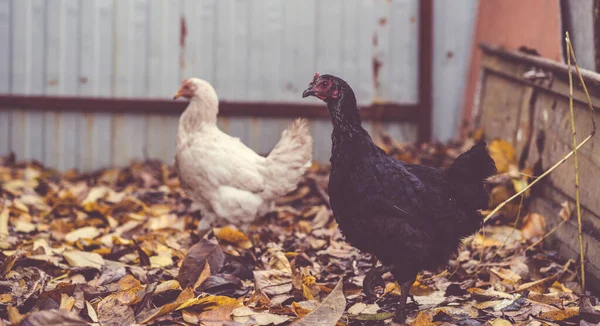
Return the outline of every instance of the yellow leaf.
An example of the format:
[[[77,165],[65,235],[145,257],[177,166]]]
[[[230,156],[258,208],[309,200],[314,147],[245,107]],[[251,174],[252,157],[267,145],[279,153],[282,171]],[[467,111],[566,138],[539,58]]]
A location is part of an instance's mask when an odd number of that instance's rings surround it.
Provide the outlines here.
[[[65,252],[62,254],[69,264],[74,267],[90,267],[95,268],[100,270],[105,263],[103,258],[99,254],[91,252],[85,252],[77,250]]]
[[[217,239],[231,243],[243,249],[249,249],[253,246],[249,238],[244,233],[229,226],[221,228],[215,228],[214,231],[215,236]]]
[[[433,316],[429,314],[425,309],[424,311],[420,311],[415,319],[411,324],[411,326],[428,326],[439,325],[442,323],[440,322],[433,322]]]
[[[535,281],[530,282],[520,285],[517,289],[518,292],[525,291],[523,290],[528,290],[533,291],[539,293],[545,293],[548,288],[556,281],[558,276],[556,274],[549,277]]]
[[[92,226],[88,226],[86,227],[80,228],[70,232],[65,235],[65,240],[69,242],[74,242],[80,239],[93,239],[99,236],[100,232],[96,227]]]
[[[232,305],[236,305],[240,304],[240,300],[232,298],[225,296],[209,296],[201,298],[193,298],[188,300],[184,302],[178,307],[174,310],[179,310],[187,308],[194,306],[203,310],[210,310],[220,306]]]
[[[30,222],[23,220],[17,220],[14,225],[15,230],[16,232],[25,233],[30,233],[36,230],[36,226]]]
[[[75,298],[74,298],[70,296],[65,293],[61,293],[61,299],[59,308],[62,309],[69,311],[72,309],[75,303]]]
[[[312,311],[309,309],[304,308],[299,304],[297,302],[293,302],[292,305],[292,310],[296,315],[298,317],[302,317],[306,315]]]
[[[5,304],[6,304],[12,301],[12,295],[10,294],[0,294],[0,303]]]
[[[159,255],[157,256],[153,256],[149,257],[151,265],[151,268],[159,268],[168,267],[173,265],[173,259],[169,256],[163,255]],[[208,264],[205,265],[208,266]]]
[[[11,324],[15,325],[19,325],[24,318],[25,316],[20,314],[19,310],[12,306],[10,305],[6,307],[8,317]]]
[[[413,284],[410,289],[410,294],[417,296],[427,296],[435,292],[435,289],[423,284],[418,280],[413,283]]]
[[[507,320],[505,319],[499,318],[495,318],[491,323],[492,326],[512,326],[513,324]]]
[[[0,213],[0,239],[2,239],[6,238],[9,234],[8,228],[9,216],[9,210],[5,207]]]
[[[500,139],[494,139],[488,146],[488,150],[490,155],[494,161],[496,165],[499,174],[503,173],[508,172],[509,166],[516,163],[516,154],[515,150],[511,144],[504,140]]]
[[[555,281],[552,285],[550,289],[550,292],[567,293],[572,293],[573,291],[565,286],[561,283],[557,281]]]

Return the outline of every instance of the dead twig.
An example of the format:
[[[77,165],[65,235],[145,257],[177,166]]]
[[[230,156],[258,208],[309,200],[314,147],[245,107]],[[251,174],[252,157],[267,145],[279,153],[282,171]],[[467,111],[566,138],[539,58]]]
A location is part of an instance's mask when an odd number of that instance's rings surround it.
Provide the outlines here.
[[[574,166],[575,166],[575,190],[576,208],[578,227],[578,233],[580,252],[581,285],[583,293],[585,293],[585,275],[583,243],[581,214],[579,180],[579,168],[577,150],[577,142],[575,122],[574,118],[573,99],[573,87],[571,59],[577,68],[577,65],[574,53],[568,32],[566,32],[566,36],[565,38],[567,46],[567,57],[569,76],[569,102],[571,125],[573,140]],[[593,106],[587,97],[592,111],[592,117],[593,131],[595,131],[595,123],[593,117]],[[585,90],[585,83],[581,80],[582,84]],[[588,94],[586,89],[586,95]],[[577,70],[579,74],[578,67]]]

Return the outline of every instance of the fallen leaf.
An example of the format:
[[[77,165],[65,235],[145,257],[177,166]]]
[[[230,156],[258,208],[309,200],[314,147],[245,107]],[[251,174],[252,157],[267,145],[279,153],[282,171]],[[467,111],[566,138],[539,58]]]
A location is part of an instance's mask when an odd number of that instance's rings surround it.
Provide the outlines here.
[[[291,273],[279,270],[261,270],[253,272],[255,281],[255,285],[256,289],[260,290],[266,294],[272,296],[286,293],[292,290],[292,277]]]
[[[216,274],[223,267],[225,256],[219,245],[217,243],[204,239],[203,239],[191,247],[181,266],[177,279],[183,288],[190,287],[199,285],[212,274]]]
[[[507,320],[505,319],[499,318],[495,318],[491,323],[492,326],[512,326],[513,324]]]
[[[71,266],[76,267],[93,267],[91,268],[101,269],[104,264],[104,259],[99,254],[91,252],[85,252],[77,250],[68,251],[63,253],[64,257]]]
[[[4,207],[0,213],[0,240],[4,239],[5,238],[9,235],[8,225],[9,219],[9,209],[5,208]]]
[[[38,311],[34,312],[23,320],[21,324],[23,326],[46,326],[50,325],[73,326],[85,326],[89,325],[86,321],[82,319],[79,315],[73,312],[62,310],[54,309],[52,310],[48,310]]]
[[[163,255],[159,255],[157,256],[153,256],[149,257],[150,263],[150,267],[153,268],[161,268],[168,267],[173,265],[173,259],[169,256]]]
[[[554,321],[561,321],[575,316],[579,314],[579,307],[568,307],[568,308],[549,311],[544,313],[540,314],[539,318],[546,319]]]
[[[182,311],[182,316],[185,321],[192,324],[197,324],[205,326],[220,326],[224,324],[224,322],[233,320],[231,315],[232,315],[233,310],[239,307],[239,303],[234,305],[228,305],[220,306],[208,311],[196,312],[191,312],[186,310]]]
[[[244,324],[249,325],[278,325],[288,321],[290,319],[288,316],[272,314],[273,313],[257,312],[254,311],[248,307],[243,306],[235,309],[232,312],[232,316],[234,321]]]
[[[90,226],[86,227],[80,228],[70,232],[65,235],[65,240],[70,242],[74,242],[80,239],[93,239],[99,236],[100,232],[96,227],[92,226]]]
[[[514,148],[511,144],[506,141],[502,139],[493,139],[487,147],[489,154],[494,161],[499,175],[500,174],[507,172],[511,164],[516,164],[516,153]]]
[[[101,325],[125,325],[132,324],[136,322],[135,318],[134,311],[131,307],[121,302],[118,295],[110,295],[98,302],[97,312],[98,320]]]
[[[214,231],[215,237],[220,240],[233,244],[243,249],[249,249],[253,247],[252,243],[245,233],[228,226],[221,228],[215,228]]]
[[[30,233],[35,231],[36,230],[36,226],[30,222],[22,220],[17,220],[14,225],[14,228],[16,232],[25,233]]]
[[[98,316],[95,310],[91,304],[87,301],[85,301],[88,317],[93,321],[91,322],[98,323],[99,321]]]
[[[156,309],[141,322],[142,324],[146,324],[152,321],[157,318],[174,311],[185,302],[193,298],[195,294],[191,288],[187,288],[181,292],[178,296],[174,302],[166,304]]]
[[[510,269],[500,268],[491,268],[490,271],[492,273],[499,277],[502,280],[509,284],[517,284],[521,282],[522,278],[517,274],[511,270]]]
[[[521,229],[522,234],[525,239],[530,241],[541,237],[545,235],[546,231],[546,223],[545,219],[542,215],[535,213],[531,213],[526,215],[524,219],[524,223]]]
[[[333,290],[329,294],[313,311],[293,322],[292,325],[302,326],[305,325],[315,325],[332,326],[336,325],[339,320],[342,316],[344,312],[346,304],[346,299],[343,293],[343,284],[341,279]]]
[[[232,305],[236,305],[240,303],[239,299],[232,298],[225,296],[207,296],[205,297],[188,299],[175,309],[180,310],[192,307],[198,308],[204,310],[210,310],[215,308],[219,306]]]

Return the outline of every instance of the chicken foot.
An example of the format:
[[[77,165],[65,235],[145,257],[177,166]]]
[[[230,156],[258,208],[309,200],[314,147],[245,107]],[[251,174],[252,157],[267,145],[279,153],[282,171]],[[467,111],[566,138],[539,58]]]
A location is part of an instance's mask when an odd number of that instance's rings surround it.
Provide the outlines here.
[[[412,285],[415,281],[408,281],[400,284],[401,290],[400,301],[398,305],[394,316],[392,321],[399,323],[404,323],[410,310],[408,306],[407,300],[410,295],[412,302],[416,303],[413,296],[409,293]]]
[[[386,266],[382,266],[378,267],[373,267],[365,276],[363,283],[363,290],[368,299],[376,299],[375,288],[379,286],[385,288],[385,283],[383,280],[382,275],[387,272],[391,271],[391,268]]]
[[[365,276],[363,280],[363,290],[368,299],[376,299],[375,288],[379,286],[385,288],[385,283],[383,280],[382,275],[388,272],[392,271],[392,268],[387,266],[379,266],[371,269]],[[410,286],[407,294],[413,303],[417,304],[417,302],[412,294],[410,294]],[[414,282],[410,282],[411,287]]]

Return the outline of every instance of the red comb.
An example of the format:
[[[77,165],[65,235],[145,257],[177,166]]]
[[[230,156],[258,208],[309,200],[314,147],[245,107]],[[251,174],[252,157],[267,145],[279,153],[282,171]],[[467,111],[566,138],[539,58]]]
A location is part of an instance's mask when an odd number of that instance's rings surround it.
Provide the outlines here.
[[[313,83],[317,81],[316,80],[320,77],[320,74],[317,72],[316,72],[313,78]]]

